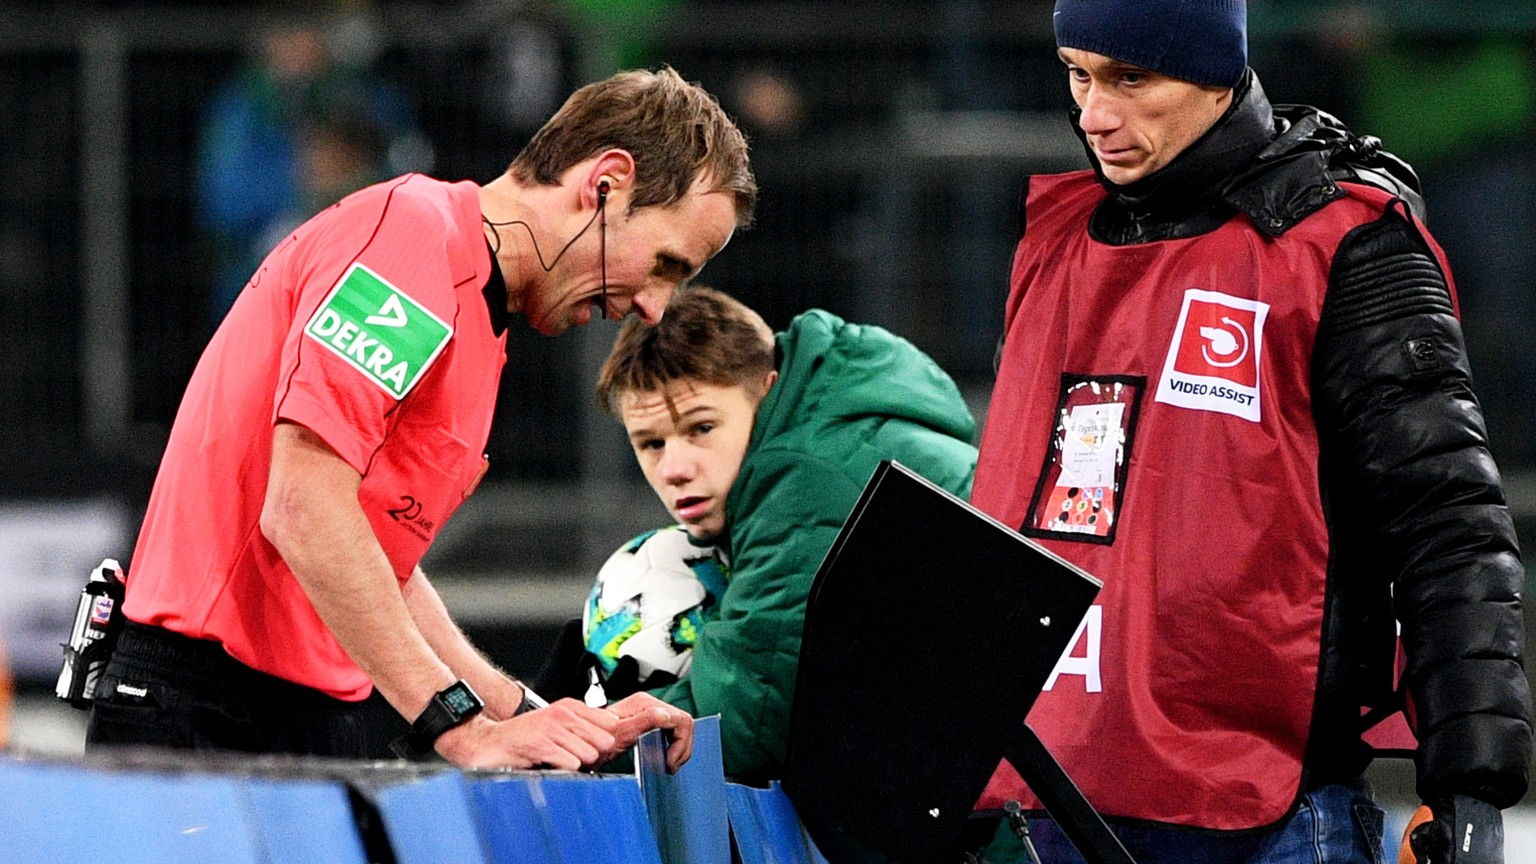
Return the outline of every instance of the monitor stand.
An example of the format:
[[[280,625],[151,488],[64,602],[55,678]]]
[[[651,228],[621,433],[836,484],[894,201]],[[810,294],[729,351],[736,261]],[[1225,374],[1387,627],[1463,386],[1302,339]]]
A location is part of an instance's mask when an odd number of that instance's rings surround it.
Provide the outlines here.
[[[1040,800],[1046,811],[1057,823],[1088,864],[1135,864],[1134,860],[1028,724],[1021,724],[1019,736],[1004,757],[1019,773]]]

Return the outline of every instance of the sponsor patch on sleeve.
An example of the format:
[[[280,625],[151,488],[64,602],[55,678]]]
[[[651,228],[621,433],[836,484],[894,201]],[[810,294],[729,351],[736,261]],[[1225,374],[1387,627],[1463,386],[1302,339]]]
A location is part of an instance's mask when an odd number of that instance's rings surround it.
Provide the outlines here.
[[[1191,409],[1220,412],[1258,423],[1261,417],[1260,386],[1262,335],[1269,304],[1201,289],[1186,290],[1183,305],[1155,396],[1155,401]]]
[[[452,328],[418,302],[360,263],[348,269],[305,326],[305,335],[327,348],[397,400],[408,394],[451,338]]]

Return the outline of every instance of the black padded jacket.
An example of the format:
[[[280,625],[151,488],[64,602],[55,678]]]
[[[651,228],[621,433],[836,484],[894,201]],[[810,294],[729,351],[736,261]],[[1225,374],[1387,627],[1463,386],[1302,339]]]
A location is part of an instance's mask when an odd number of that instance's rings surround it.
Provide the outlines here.
[[[1312,397],[1320,444],[1319,476],[1330,546],[1320,677],[1303,782],[1309,787],[1354,779],[1373,755],[1361,741],[1363,707],[1378,715],[1396,705],[1394,621],[1400,621],[1407,664],[1402,680],[1420,744],[1417,753],[1418,793],[1428,803],[1465,793],[1506,808],[1525,794],[1531,745],[1530,695],[1524,671],[1520,592],[1525,580],[1514,531],[1476,397],[1448,282],[1410,214],[1424,216],[1417,177],[1373,138],[1357,137],[1325,112],[1302,106],[1271,106],[1251,69],[1234,93],[1233,104],[1213,128],[1161,170],[1133,184],[1117,187],[1098,175],[1111,194],[1090,219],[1089,233],[1104,243],[1127,244],[1207,234],[1240,212],[1266,238],[1276,238],[1344,193],[1338,181],[1369,182],[1399,197],[1385,215],[1346,234],[1335,256],[1312,359]]]

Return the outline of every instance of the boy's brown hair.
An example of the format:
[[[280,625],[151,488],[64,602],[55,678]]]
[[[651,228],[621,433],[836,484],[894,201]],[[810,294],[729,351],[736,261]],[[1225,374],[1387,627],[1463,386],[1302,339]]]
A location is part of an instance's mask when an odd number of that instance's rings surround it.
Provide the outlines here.
[[[749,163],[747,140],[713,97],[696,84],[685,82],[670,66],[656,71],[626,71],[578,89],[530,140],[507,169],[522,184],[556,185],[569,167],[612,148],[623,149],[635,158],[636,174],[630,210],[651,205],[671,205],[682,200],[698,178],[705,177],[709,190],[727,192],[734,197],[737,227],[744,229],[751,225],[758,191]]]
[[[597,402],[610,414],[621,417],[620,397],[629,392],[663,392],[671,408],[668,383],[684,379],[721,387],[744,386],[757,398],[768,373],[775,368],[774,334],[760,315],[739,301],[715,289],[695,285],[677,289],[660,323],[649,327],[631,316],[621,327],[614,344],[599,373],[596,389]]]

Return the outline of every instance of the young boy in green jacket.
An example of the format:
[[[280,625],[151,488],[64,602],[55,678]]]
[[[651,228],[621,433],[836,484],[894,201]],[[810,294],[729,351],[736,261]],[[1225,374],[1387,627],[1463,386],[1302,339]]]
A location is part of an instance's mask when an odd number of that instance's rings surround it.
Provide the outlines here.
[[[701,626],[688,673],[652,694],[699,717],[720,713],[725,770],[736,780],[767,780],[782,775],[806,600],[817,568],[880,460],[898,461],[962,498],[968,496],[976,460],[974,420],[952,379],[913,344],[879,327],[852,324],[819,309],[797,316],[786,331],[775,335],[757,313],[721,291],[693,286],[676,292],[662,321],[654,327],[625,323],[600,373],[596,396],[623,423],[643,473],[671,515],[697,542],[721,547],[730,562],[729,580],[715,617]]]

